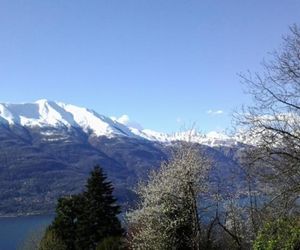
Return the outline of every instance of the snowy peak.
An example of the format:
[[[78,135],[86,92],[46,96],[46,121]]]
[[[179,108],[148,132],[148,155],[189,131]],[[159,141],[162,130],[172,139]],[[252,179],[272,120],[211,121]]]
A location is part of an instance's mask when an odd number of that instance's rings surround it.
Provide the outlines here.
[[[229,146],[238,143],[235,139],[222,133],[215,132],[211,132],[207,134],[203,134],[196,131],[192,130],[170,134],[162,133],[154,131],[148,129],[144,129],[136,124],[129,124],[127,116],[122,119],[111,118],[97,113],[95,111],[73,105],[60,102],[54,102],[43,99],[32,103],[12,104],[4,103],[0,104],[0,123],[8,125],[20,125],[26,127],[42,127],[59,128],[63,127],[69,129],[73,127],[80,128],[86,133],[99,137],[99,136],[114,137],[119,136],[143,139],[144,140],[155,141],[163,143],[171,143],[175,141],[186,141],[198,143],[211,146]]]
[[[34,103],[12,104],[4,103],[0,104],[0,122],[12,125],[19,125],[27,127],[59,127],[63,126],[68,128],[75,127],[81,127],[85,132],[94,134],[97,136],[108,136],[110,137],[115,135],[130,136],[136,136],[127,127],[102,115],[100,115],[93,111],[85,108],[59,102],[55,102],[42,99],[37,101]]]
[[[217,132],[213,131],[206,134],[204,134],[200,133],[195,130],[191,130],[180,132],[178,132],[171,134],[160,133],[158,132],[146,129],[141,131],[135,130],[137,129],[132,129],[132,132],[135,133],[144,138],[153,141],[158,141],[166,143],[170,143],[176,141],[184,141],[197,143],[210,146],[231,146],[237,144],[237,142],[235,138],[227,136],[226,134],[219,132]]]
[[[72,120],[72,116],[59,107],[55,102],[51,102],[44,100],[40,100],[34,103],[14,104],[0,104],[0,117],[9,124],[18,124],[24,126],[43,126],[47,125],[54,126],[61,124],[62,125],[71,125]]]
[[[92,110],[68,104],[59,103],[60,106],[66,111],[72,114],[74,122],[86,132],[90,130],[94,132],[96,136],[108,135],[112,135],[135,136],[129,129],[129,128],[124,125],[105,116],[99,114]]]

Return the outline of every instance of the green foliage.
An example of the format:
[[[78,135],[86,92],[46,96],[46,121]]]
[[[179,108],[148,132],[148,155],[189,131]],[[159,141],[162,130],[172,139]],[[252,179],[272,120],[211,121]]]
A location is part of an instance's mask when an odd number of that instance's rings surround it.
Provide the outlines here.
[[[118,237],[108,237],[104,239],[103,239],[100,244],[99,243],[96,249],[97,250],[120,250],[125,249],[124,247],[124,243],[122,242],[122,238]]]
[[[94,249],[100,241],[101,242],[105,238],[111,236],[121,236],[122,232],[121,225],[117,217],[120,212],[120,207],[115,204],[117,200],[112,196],[113,189],[112,184],[106,180],[107,178],[100,167],[95,167],[95,168],[87,182],[86,191],[83,195],[84,197],[84,212],[78,217],[77,230],[78,234],[80,235],[77,240],[77,245],[82,249]]]
[[[57,215],[48,229],[58,235],[65,245],[67,250],[82,249],[96,249],[96,246],[106,238],[113,236],[120,237],[123,232],[120,222],[117,216],[120,212],[120,207],[115,204],[117,200],[112,196],[113,189],[112,184],[106,180],[107,178],[100,167],[95,167],[91,174],[91,175],[87,182],[86,191],[80,194],[59,199],[56,210]]]
[[[83,208],[83,204],[84,198],[80,195],[75,195],[63,198],[59,198],[56,210],[56,216],[53,222],[49,228],[59,236],[67,246],[67,249],[75,249],[75,241],[77,237],[77,224],[78,218],[82,212],[84,207]]]
[[[254,243],[254,250],[295,250],[300,249],[300,221],[294,218],[282,218],[272,222],[268,222],[260,232],[257,237]]]
[[[66,245],[62,240],[62,239],[58,237],[56,233],[52,230],[50,230],[48,229],[45,234],[43,238],[40,243],[39,250],[67,250]]]

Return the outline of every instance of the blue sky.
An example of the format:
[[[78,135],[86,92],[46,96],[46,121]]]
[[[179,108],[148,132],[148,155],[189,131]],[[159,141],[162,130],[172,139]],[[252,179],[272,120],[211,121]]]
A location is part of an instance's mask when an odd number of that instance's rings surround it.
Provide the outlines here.
[[[238,73],[248,70],[259,70],[261,61],[271,51],[279,46],[283,34],[287,33],[289,24],[300,23],[300,0],[251,0],[247,1],[233,0],[97,0],[80,0],[0,0],[0,102],[30,102],[43,98],[70,103],[91,108],[102,114],[116,117],[126,114],[146,128],[171,132],[188,127],[195,121],[199,130],[206,131],[230,128],[230,114],[232,110],[249,101],[243,93]]]

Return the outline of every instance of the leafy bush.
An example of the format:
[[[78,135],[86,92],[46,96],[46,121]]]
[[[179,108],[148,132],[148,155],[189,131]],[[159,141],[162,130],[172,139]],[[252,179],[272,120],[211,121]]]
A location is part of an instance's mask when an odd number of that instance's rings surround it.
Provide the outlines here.
[[[47,230],[43,238],[40,243],[39,250],[66,250],[67,248],[63,241],[55,234],[56,233],[50,230]]]
[[[254,250],[296,250],[300,249],[300,220],[293,218],[283,218],[267,223],[258,235],[255,241],[253,246]]]

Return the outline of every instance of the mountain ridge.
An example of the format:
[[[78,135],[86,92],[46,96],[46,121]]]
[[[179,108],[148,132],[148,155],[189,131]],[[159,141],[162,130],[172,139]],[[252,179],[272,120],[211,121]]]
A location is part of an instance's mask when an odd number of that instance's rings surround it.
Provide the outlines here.
[[[91,169],[96,165],[100,165],[113,183],[115,188],[115,195],[124,208],[129,204],[135,201],[135,195],[132,190],[138,181],[147,179],[148,173],[159,168],[162,162],[167,161],[172,157],[172,153],[182,141],[193,141],[200,151],[204,150],[215,162],[212,172],[212,180],[218,175],[222,177],[239,171],[235,158],[241,147],[233,138],[220,134],[203,135],[194,130],[170,135],[149,130],[145,130],[129,127],[114,120],[88,109],[66,104],[41,100],[36,103],[18,104],[0,104],[0,215],[22,215],[32,213],[47,213],[53,211],[56,202],[59,197],[80,192],[84,189],[84,183]]]
[[[223,133],[213,131],[209,133],[205,134],[200,133],[192,129],[186,131],[173,133],[171,134],[158,132],[148,129],[143,129],[129,126],[126,124],[118,121],[118,119],[99,114],[93,110],[61,102],[56,102],[42,99],[32,103],[22,103],[18,104],[4,103],[0,103],[0,123],[5,124],[9,126],[14,125],[20,125],[26,127],[51,127],[55,128],[63,126],[64,127],[69,128],[73,127],[82,129],[85,133],[92,134],[97,137],[102,136],[110,137],[123,136],[131,138],[142,139],[164,143],[171,143],[175,141],[189,141],[211,146],[232,145],[239,143],[238,138],[229,136]]]

